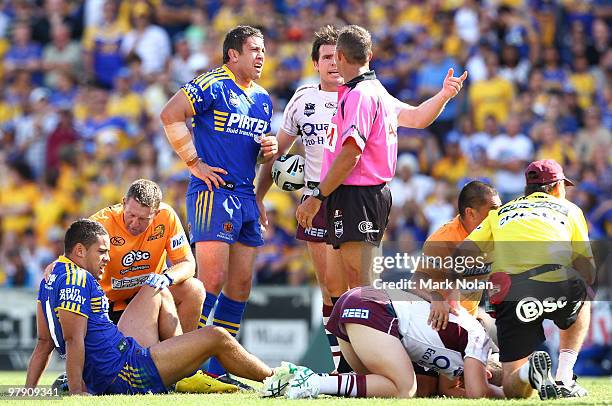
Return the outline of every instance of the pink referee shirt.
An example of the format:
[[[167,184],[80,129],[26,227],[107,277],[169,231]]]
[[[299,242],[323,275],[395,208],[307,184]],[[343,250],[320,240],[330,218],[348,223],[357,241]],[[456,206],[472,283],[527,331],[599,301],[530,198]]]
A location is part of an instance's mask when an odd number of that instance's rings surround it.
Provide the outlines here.
[[[334,160],[338,156],[343,145],[349,138],[353,138],[362,152],[360,159],[343,183],[345,185],[370,186],[389,182],[393,177],[395,172],[397,159],[397,116],[400,109],[396,99],[390,95],[377,79],[374,72],[370,71],[355,78],[339,87],[337,111],[327,132],[327,137],[324,150],[321,179],[325,177]]]

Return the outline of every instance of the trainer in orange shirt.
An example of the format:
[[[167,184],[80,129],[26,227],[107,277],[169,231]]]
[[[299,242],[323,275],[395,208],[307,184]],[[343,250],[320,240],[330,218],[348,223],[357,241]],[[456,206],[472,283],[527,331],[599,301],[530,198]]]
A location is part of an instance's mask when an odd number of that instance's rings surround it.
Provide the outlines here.
[[[452,258],[456,247],[481,223],[491,210],[501,207],[501,201],[496,190],[488,184],[478,181],[472,181],[464,186],[459,195],[458,202],[459,213],[455,218],[438,229],[425,242],[423,248],[423,255],[428,259],[427,266],[420,266],[415,273],[413,280],[440,282],[448,278],[448,270],[454,273],[455,269],[443,270],[429,264],[435,264],[434,259],[442,260]],[[431,299],[431,308],[429,322],[435,330],[446,329],[449,311],[456,313],[446,300],[448,291],[433,289],[428,292]],[[482,290],[473,290],[469,291],[460,291],[460,305],[473,315],[477,315],[479,302],[482,296]],[[488,272],[488,268],[482,267],[467,270],[462,273],[464,277],[468,276],[476,278],[481,277],[483,272]]]
[[[183,331],[188,332],[196,329],[205,295],[205,291],[202,283],[195,277],[195,260],[179,218],[173,209],[165,203],[161,202],[162,194],[160,187],[150,180],[140,179],[133,182],[122,202],[99,211],[90,217],[101,223],[109,233],[111,245],[110,250],[110,261],[101,277],[100,283],[110,302],[111,310],[108,315],[116,324],[127,304],[136,294],[142,285],[148,285],[161,289],[168,288],[174,297]],[[171,265],[167,268],[167,257]]]

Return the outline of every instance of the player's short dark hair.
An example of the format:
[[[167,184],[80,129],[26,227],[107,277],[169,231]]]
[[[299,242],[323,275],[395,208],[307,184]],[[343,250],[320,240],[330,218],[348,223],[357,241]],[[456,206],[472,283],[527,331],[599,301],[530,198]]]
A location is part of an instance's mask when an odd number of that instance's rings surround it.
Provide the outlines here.
[[[324,45],[336,45],[338,37],[338,32],[337,28],[331,25],[325,25],[318,30],[314,34],[314,40],[312,46],[311,57],[313,61],[318,61],[320,56],[320,47]]]
[[[87,250],[93,243],[95,243],[100,235],[108,235],[108,233],[101,223],[90,219],[83,218],[75,221],[71,224],[66,232],[64,240],[64,252],[67,256],[79,242],[83,244]]]
[[[370,33],[365,29],[357,25],[350,25],[343,28],[339,33],[337,43],[337,50],[342,52],[349,63],[358,64],[356,63],[362,64],[366,63],[372,50],[372,41]]]
[[[494,187],[484,182],[478,181],[471,181],[465,185],[459,193],[458,202],[458,208],[460,216],[464,217],[466,208],[477,208],[487,203],[487,198],[490,196],[495,196],[499,194]]]
[[[142,205],[156,210],[159,208],[162,198],[162,192],[160,187],[153,181],[146,179],[138,179],[131,184],[125,198],[126,201],[131,198]]]
[[[258,37],[262,39],[264,38],[262,33],[259,29],[249,26],[245,26],[241,25],[234,28],[227,33],[224,39],[223,46],[223,64],[229,62],[229,50],[232,49],[236,50],[240,54],[242,53],[242,49],[243,45],[249,37]]]
[[[559,181],[556,181],[551,183],[545,184],[528,184],[525,186],[524,193],[525,196],[528,196],[534,193],[538,192],[548,194],[552,194],[552,192]],[[562,181],[564,180],[559,180]]]

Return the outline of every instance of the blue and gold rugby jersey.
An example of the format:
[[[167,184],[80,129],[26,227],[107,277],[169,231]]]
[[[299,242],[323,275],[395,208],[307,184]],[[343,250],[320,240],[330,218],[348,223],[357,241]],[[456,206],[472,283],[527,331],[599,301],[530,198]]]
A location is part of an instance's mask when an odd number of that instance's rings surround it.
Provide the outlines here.
[[[38,297],[56,349],[63,359],[66,355],[66,349],[61,326],[59,322],[59,310],[61,309],[75,313],[87,318],[87,329],[84,341],[85,353],[83,379],[90,392],[95,393],[103,392],[117,376],[126,361],[127,340],[114,324],[110,320],[108,316],[108,300],[96,279],[87,271],[79,267],[64,256],[60,256],[56,262],[48,281],[42,280],[40,286]]]
[[[233,73],[225,66],[200,75],[181,88],[190,101],[193,112],[194,141],[198,156],[208,165],[225,169],[229,175],[221,175],[224,180],[234,185],[233,192],[243,196],[254,196],[254,184],[256,159],[260,150],[260,138],[271,131],[272,103],[268,93],[260,86],[252,82],[252,86],[246,89],[237,84]],[[209,189],[203,181],[192,176],[187,194]]]

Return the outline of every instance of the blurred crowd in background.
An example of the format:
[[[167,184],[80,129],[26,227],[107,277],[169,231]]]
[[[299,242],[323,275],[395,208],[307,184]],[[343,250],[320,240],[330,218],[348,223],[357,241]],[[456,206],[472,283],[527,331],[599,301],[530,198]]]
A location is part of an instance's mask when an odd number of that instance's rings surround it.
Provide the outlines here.
[[[394,205],[386,239],[400,241],[402,249],[411,253],[435,229],[456,215],[457,192],[469,179],[487,180],[496,186],[504,202],[521,194],[524,186],[523,169],[533,159],[553,158],[563,165],[567,176],[578,181],[578,186],[569,190],[568,198],[585,210],[592,240],[612,237],[612,93],[611,4],[605,0],[267,0],[84,0],[0,0],[0,285],[36,287],[44,267],[63,251],[64,228],[75,218],[87,216],[108,205],[119,203],[129,184],[137,178],[150,178],[160,183],[166,200],[185,221],[185,195],[189,174],[167,144],[157,115],[167,100],[184,83],[200,73],[220,65],[223,35],[236,24],[249,24],[263,29],[267,56],[260,84],[270,92],[274,102],[273,130],[278,130],[284,107],[298,85],[318,80],[309,58],[312,33],[324,24],[359,24],[371,30],[375,46],[372,67],[388,90],[401,100],[415,105],[438,91],[449,66],[457,73],[469,70],[467,85],[448,105],[436,122],[426,130],[400,130],[397,174],[391,185]],[[256,284],[312,284],[313,276],[304,245],[294,239],[296,203],[300,195],[272,190],[267,201],[270,223],[256,261]]]

